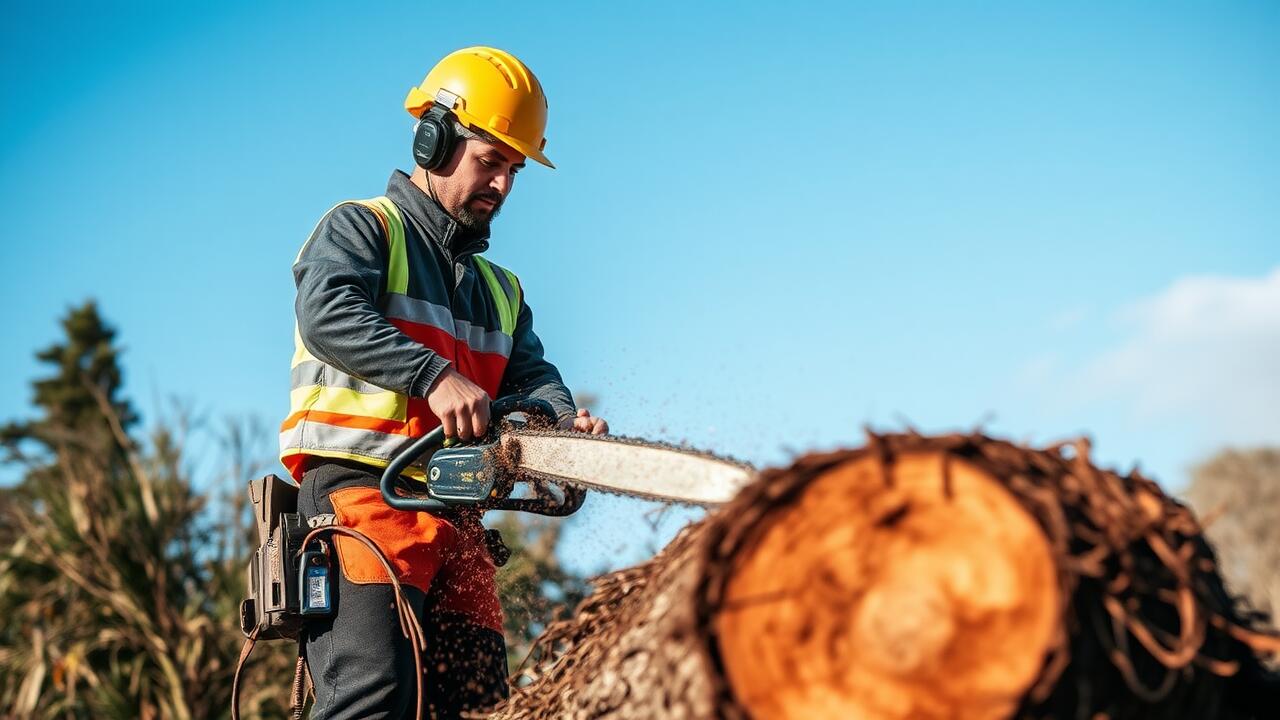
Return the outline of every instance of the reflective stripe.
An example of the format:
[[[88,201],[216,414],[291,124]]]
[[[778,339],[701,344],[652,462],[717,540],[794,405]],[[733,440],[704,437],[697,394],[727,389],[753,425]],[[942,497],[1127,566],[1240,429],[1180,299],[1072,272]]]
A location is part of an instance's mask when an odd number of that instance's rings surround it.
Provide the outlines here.
[[[354,377],[315,359],[310,359],[296,364],[291,371],[291,389],[296,389],[307,386],[315,386],[319,385],[340,388],[344,388],[367,394],[387,392],[385,389]]]
[[[518,283],[513,273],[482,258],[476,258],[481,261],[493,275],[494,279],[501,290],[501,294],[508,302],[514,313],[518,311],[519,302],[518,293]]]
[[[311,409],[322,410],[326,412],[406,422],[408,399],[405,395],[386,390],[376,393],[363,393],[351,389],[318,385],[312,385],[293,389],[290,393],[291,406],[295,411]]]
[[[517,278],[514,273],[498,265],[498,270],[501,270],[501,274],[498,279],[501,281],[505,278],[505,285],[508,295],[511,299],[514,317],[518,320],[519,312],[522,300],[521,296],[522,292]]]
[[[384,433],[372,430],[347,428],[316,422],[305,421],[280,433],[281,451],[291,449],[315,449],[348,452],[363,457],[388,460],[397,452],[410,444],[415,439],[404,435]],[[306,437],[304,446],[303,441],[304,432]]]
[[[513,304],[516,299],[514,291],[509,293],[503,283],[496,277],[490,262],[479,256],[475,256],[474,261],[477,268],[489,287],[499,313],[503,332],[508,335],[513,335],[515,327],[518,304],[513,308]],[[504,269],[502,273],[505,281],[507,273]]]
[[[303,453],[325,457],[353,459],[380,467],[385,467],[392,457],[404,449],[417,438],[362,429],[347,428],[321,423],[304,421],[280,433],[281,456]],[[411,467],[404,474],[421,479],[425,476],[420,469]]]
[[[389,318],[401,319],[420,324],[429,325],[443,330],[451,335],[454,334],[454,318],[451,311],[448,307],[423,300],[413,298],[403,294],[391,294],[385,300],[385,315]]]
[[[450,309],[441,305],[403,295],[391,295],[386,300],[385,314],[388,318],[404,320],[437,328],[466,343],[472,351],[498,353],[505,357],[509,356],[512,344],[511,336],[501,331],[491,330],[454,317]]]
[[[455,320],[455,336],[464,341],[473,352],[495,353],[509,358],[513,344],[512,337],[508,334],[498,331],[491,331],[463,320]]]
[[[373,211],[383,226],[388,245],[389,260],[386,283],[387,293],[405,294],[408,288],[409,270],[403,220],[397,207],[388,197],[380,196],[372,199],[355,202]]]

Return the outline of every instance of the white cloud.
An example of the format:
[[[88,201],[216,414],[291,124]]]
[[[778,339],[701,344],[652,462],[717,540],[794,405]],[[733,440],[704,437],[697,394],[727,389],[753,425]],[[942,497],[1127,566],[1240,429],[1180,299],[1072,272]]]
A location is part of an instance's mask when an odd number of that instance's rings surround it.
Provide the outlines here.
[[[1130,407],[1136,421],[1186,416],[1218,442],[1280,442],[1280,267],[1261,278],[1194,276],[1177,280],[1165,290],[1119,311],[1114,318],[1126,335],[1119,344],[1087,362],[1070,383],[1087,397],[1110,397]]]

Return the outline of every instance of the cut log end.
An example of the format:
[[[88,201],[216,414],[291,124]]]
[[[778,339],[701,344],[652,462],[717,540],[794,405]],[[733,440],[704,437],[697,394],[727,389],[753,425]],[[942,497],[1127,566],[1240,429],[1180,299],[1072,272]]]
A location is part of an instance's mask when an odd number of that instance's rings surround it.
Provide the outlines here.
[[[550,625],[510,699],[492,717],[504,720],[575,720],[852,718],[871,719],[1109,718],[1115,720],[1204,717],[1244,720],[1273,719],[1280,704],[1280,676],[1263,665],[1263,654],[1280,646],[1280,635],[1228,593],[1193,514],[1140,474],[1117,475],[1091,464],[1086,443],[1035,450],[976,434],[932,437],[911,434],[871,435],[865,448],[804,456],[789,467],[765,471],[729,505],[681,533],[657,558],[599,578],[574,617]]]
[[[1009,716],[1040,671],[1060,627],[1061,602],[1051,548],[1036,522],[996,479],[967,464],[937,452],[902,456],[887,472],[878,459],[867,456],[836,466],[813,480],[801,500],[765,517],[754,539],[737,555],[714,626],[727,678],[737,700],[755,718],[854,717],[889,720],[901,718],[999,718]]]

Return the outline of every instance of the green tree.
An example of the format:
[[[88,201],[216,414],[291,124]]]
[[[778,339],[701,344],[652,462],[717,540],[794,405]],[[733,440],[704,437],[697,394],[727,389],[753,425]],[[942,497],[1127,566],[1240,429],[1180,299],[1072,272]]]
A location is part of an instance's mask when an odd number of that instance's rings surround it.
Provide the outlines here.
[[[92,303],[71,310],[62,322],[65,339],[36,355],[51,373],[35,383],[35,419],[6,425],[0,431],[8,462],[25,467],[23,481],[2,493],[0,525],[8,535],[0,568],[0,714],[14,717],[205,718],[226,716],[232,674],[240,643],[236,617],[243,586],[242,559],[211,539],[215,532],[204,519],[204,498],[193,489],[185,470],[181,437],[172,426],[158,425],[144,445],[131,434],[138,418],[124,398],[115,335]],[[274,700],[290,671],[286,654],[265,651],[249,684],[270,689],[247,704],[267,715],[282,716],[285,710]]]
[[[104,323],[94,302],[90,301],[80,307],[71,309],[61,323],[67,340],[36,353],[37,360],[53,368],[52,376],[34,382],[34,404],[42,413],[42,417],[26,422],[6,424],[0,432],[0,436],[8,446],[20,440],[33,440],[51,449],[69,441],[74,445],[77,438],[68,436],[67,431],[87,434],[84,440],[114,439],[101,405],[104,398],[120,427],[129,428],[136,423],[137,417],[128,401],[121,398],[122,372],[119,366],[114,330]]]

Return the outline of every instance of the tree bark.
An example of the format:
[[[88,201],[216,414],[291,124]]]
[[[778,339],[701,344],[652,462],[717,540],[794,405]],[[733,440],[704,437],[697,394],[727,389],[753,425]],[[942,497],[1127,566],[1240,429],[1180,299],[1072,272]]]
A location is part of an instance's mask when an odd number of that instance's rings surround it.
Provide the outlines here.
[[[1275,718],[1280,707],[1280,682],[1260,660],[1280,650],[1280,640],[1261,618],[1228,594],[1194,515],[1136,472],[1123,477],[1092,466],[1085,441],[1035,451],[979,435],[872,435],[861,449],[804,457],[787,469],[770,470],[726,507],[683,531],[663,552],[647,563],[601,577],[573,617],[550,626],[516,681],[512,696],[492,717],[513,720],[556,718],[866,718],[870,720],[1037,718]]]

